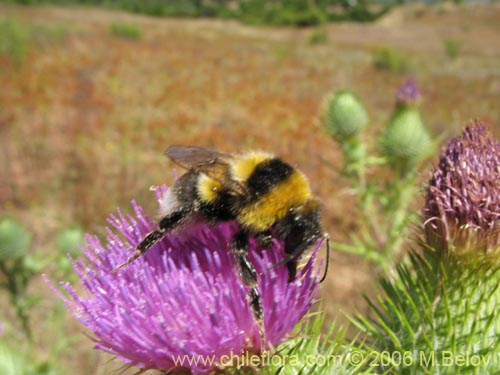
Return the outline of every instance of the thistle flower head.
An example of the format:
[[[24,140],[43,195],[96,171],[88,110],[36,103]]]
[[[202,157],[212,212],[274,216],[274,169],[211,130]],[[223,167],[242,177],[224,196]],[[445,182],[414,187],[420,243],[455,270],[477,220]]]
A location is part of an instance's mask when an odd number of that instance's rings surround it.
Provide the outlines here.
[[[451,245],[470,245],[489,248],[499,244],[500,214],[500,142],[493,138],[483,123],[476,121],[466,127],[461,136],[450,140],[441,153],[438,165],[434,171],[429,183],[424,211],[426,237],[429,244],[447,249]]]
[[[239,355],[245,352],[260,352],[267,348],[276,346],[286,339],[312,304],[318,288],[318,274],[313,255],[305,267],[299,271],[295,282],[289,283],[286,266],[270,267],[284,258],[283,245],[277,240],[268,249],[257,252],[255,242],[250,243],[249,256],[259,275],[259,286],[264,309],[265,342],[261,343],[259,330],[247,300],[247,292],[238,275],[230,249],[233,236],[238,229],[235,223],[225,223],[214,226],[202,225],[190,231],[169,234],[142,257],[117,273],[112,273],[113,269],[127,259],[137,244],[156,224],[133,202],[134,215],[124,216],[120,212],[108,219],[115,231],[109,230],[105,245],[94,236],[86,235],[85,257],[73,261],[73,267],[81,280],[83,292],[66,283],[61,286],[67,293],[56,291],[70,310],[92,333],[96,348],[114,354],[126,363],[146,369],[159,369],[163,371],[186,370],[194,374],[206,374],[226,365],[221,361],[224,355]],[[163,186],[157,192],[159,200],[167,191]]]
[[[410,105],[418,103],[421,99],[421,95],[420,90],[414,78],[409,76],[400,86],[396,94],[396,103],[398,106],[403,105]]]

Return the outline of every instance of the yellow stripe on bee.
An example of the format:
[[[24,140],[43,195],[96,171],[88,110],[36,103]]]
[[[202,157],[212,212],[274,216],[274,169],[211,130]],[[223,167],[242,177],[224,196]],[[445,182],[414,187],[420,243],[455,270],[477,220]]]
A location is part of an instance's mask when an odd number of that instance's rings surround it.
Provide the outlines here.
[[[237,181],[247,181],[250,176],[254,171],[258,164],[259,164],[266,160],[272,159],[274,156],[268,153],[260,152],[251,152],[235,159],[231,164],[231,174],[233,179]]]
[[[242,209],[238,216],[238,222],[243,226],[253,231],[264,231],[268,229],[277,221],[285,217],[291,208],[303,205],[311,196],[310,188],[307,180],[301,172],[295,170],[287,179],[281,182],[274,187],[267,193],[254,202]]]
[[[200,197],[202,201],[209,203],[213,203],[217,198],[219,193],[222,188],[222,183],[204,174],[200,174],[198,178],[197,185],[197,190]]]

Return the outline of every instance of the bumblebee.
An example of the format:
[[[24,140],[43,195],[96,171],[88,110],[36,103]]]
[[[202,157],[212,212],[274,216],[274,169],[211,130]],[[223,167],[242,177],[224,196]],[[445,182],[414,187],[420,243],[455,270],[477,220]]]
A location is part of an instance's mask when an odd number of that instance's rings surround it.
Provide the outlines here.
[[[198,218],[213,224],[226,221],[235,220],[239,226],[231,247],[236,259],[240,276],[248,291],[248,297],[253,313],[263,333],[263,310],[261,298],[257,286],[258,277],[255,269],[248,257],[248,237],[253,236],[261,248],[269,246],[274,236],[284,241],[285,257],[275,266],[286,264],[290,283],[296,278],[298,260],[306,250],[324,236],[320,220],[320,208],[317,200],[312,197],[309,184],[303,173],[271,154],[260,152],[252,152],[241,155],[233,155],[191,146],[170,146],[164,154],[187,171],[174,184],[160,203],[161,218],[158,222],[157,228],[145,236],[137,246],[133,255],[124,263],[118,266],[115,271],[123,268],[145,253],[168,233]]]

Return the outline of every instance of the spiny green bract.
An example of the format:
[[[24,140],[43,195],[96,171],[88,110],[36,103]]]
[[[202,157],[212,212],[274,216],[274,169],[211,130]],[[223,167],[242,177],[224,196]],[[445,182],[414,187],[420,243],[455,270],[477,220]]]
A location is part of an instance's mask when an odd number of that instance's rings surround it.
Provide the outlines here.
[[[412,252],[409,265],[401,265],[394,280],[386,279],[381,281],[383,296],[379,298],[377,303],[369,300],[374,316],[373,320],[359,316],[351,321],[368,337],[365,347],[366,353],[387,353],[386,360],[377,362],[379,373],[400,374],[437,374],[441,375],[470,374],[497,374],[500,370],[500,361],[498,357],[500,350],[500,266],[490,257],[465,257],[450,253],[438,253],[428,249],[421,255]]]
[[[319,313],[300,323],[296,328],[297,337],[286,342],[279,346],[274,354],[276,361],[270,361],[270,365],[261,369],[259,373],[263,375],[299,375],[303,374],[316,375],[340,374],[345,375],[366,375],[375,374],[369,369],[361,369],[362,364],[356,363],[356,357],[353,361],[349,357],[353,351],[358,351],[353,342],[347,341],[345,337],[345,327],[338,327],[335,323],[331,325],[326,334],[322,334],[324,326],[324,314]]]

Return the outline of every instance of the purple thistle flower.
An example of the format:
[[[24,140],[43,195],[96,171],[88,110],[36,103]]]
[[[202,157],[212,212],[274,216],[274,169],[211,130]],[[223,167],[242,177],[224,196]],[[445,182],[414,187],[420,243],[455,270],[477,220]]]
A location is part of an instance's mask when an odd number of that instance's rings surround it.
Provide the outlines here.
[[[500,224],[500,142],[493,138],[483,123],[476,121],[466,127],[461,136],[450,140],[441,153],[439,163],[432,176],[429,183],[424,211],[426,237],[429,244],[441,248],[448,249],[449,245],[470,245],[489,248],[498,244]]]
[[[421,99],[421,95],[420,90],[414,78],[408,77],[400,86],[396,94],[396,103],[398,106],[405,105],[410,105],[418,103]]]
[[[213,226],[201,224],[192,230],[168,235],[144,255],[116,274],[111,271],[125,261],[138,243],[156,224],[133,202],[134,215],[125,216],[120,212],[110,217],[109,222],[115,231],[109,229],[105,246],[94,236],[87,235],[84,251],[86,259],[71,260],[83,286],[83,292],[79,293],[68,283],[61,284],[67,295],[53,288],[69,309],[92,333],[96,348],[114,354],[124,362],[145,369],[158,369],[166,371],[186,369],[193,374],[206,374],[220,366],[222,355],[239,355],[247,351],[255,353],[276,346],[288,338],[295,326],[312,305],[318,289],[318,270],[315,264],[317,248],[308,262],[298,273],[296,281],[288,284],[288,272],[286,266],[270,268],[284,257],[283,244],[275,240],[269,249],[258,252],[256,243],[251,241],[249,255],[260,277],[259,287],[263,301],[266,342],[262,348],[258,327],[248,303],[246,290],[239,278],[229,246],[237,227],[235,223],[226,223]],[[196,360],[202,358],[213,362],[175,363],[176,359],[183,356]],[[157,192],[158,200],[168,189],[162,186]]]

